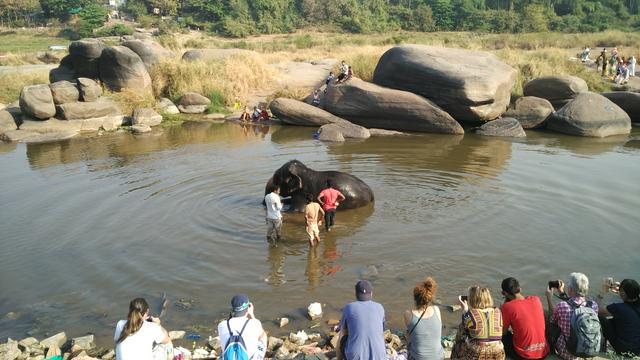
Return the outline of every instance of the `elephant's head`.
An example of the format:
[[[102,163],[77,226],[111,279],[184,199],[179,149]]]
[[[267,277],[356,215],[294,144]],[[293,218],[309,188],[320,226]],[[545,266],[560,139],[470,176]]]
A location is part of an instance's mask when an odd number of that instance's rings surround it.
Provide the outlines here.
[[[304,175],[309,169],[299,161],[295,160],[292,160],[283,165],[282,167],[276,170],[271,180],[272,184],[280,187],[280,196],[289,196],[303,188]]]

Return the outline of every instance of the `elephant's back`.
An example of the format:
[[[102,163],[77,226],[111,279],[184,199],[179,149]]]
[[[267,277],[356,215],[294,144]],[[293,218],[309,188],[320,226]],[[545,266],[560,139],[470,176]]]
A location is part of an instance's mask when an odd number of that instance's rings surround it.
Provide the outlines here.
[[[353,175],[346,173],[334,171],[327,171],[325,174],[327,178],[332,180],[334,187],[344,195],[346,199],[341,204],[339,208],[346,209],[360,207],[374,201],[374,194],[372,190],[364,181]]]

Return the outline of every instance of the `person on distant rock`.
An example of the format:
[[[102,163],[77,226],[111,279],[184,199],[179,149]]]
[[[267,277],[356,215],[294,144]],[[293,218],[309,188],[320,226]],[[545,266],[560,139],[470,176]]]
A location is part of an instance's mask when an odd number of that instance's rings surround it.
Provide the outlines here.
[[[278,185],[273,185],[270,193],[265,196],[266,213],[266,221],[268,226],[267,235],[267,239],[272,241],[275,245],[275,241],[281,239],[282,216],[281,211],[283,207],[279,194],[280,194],[280,189]]]
[[[319,106],[320,102],[320,93],[319,89],[315,89],[312,95],[313,96],[312,103],[313,106]]]
[[[325,87],[324,91],[326,94],[327,90],[327,89],[331,83],[335,78],[335,76],[333,72],[331,71],[327,77],[325,81]]]
[[[341,192],[333,188],[331,179],[326,181],[327,188],[320,192],[317,198],[318,202],[322,205],[322,207],[325,212],[325,227],[327,231],[331,231],[331,228],[334,224],[334,220],[336,208],[339,206],[339,201],[343,201],[345,197]]]
[[[384,326],[385,316],[384,309],[382,305],[372,300],[373,294],[373,289],[371,284],[365,280],[361,280],[355,286],[355,292],[357,301],[349,303],[343,308],[342,317],[339,327],[337,356],[337,360],[387,360],[384,336]]]
[[[314,242],[318,243],[321,241],[319,233],[319,227],[322,223],[321,219],[322,219],[325,213],[321,207],[317,202],[314,202],[314,198],[312,194],[307,194],[306,198],[307,204],[304,209],[305,223],[306,227],[306,231],[309,237],[310,246],[314,246]]]
[[[588,61],[589,59],[590,52],[590,48],[587,46],[585,46],[585,48],[581,54],[581,61],[584,62]]]
[[[150,317],[148,304],[144,298],[136,298],[131,301],[129,305],[129,312],[126,320],[121,320],[117,323],[114,338],[116,345],[115,349],[116,355],[116,360],[165,360],[168,356],[172,357],[173,347],[167,332],[160,324],[160,318]]]
[[[247,122],[251,120],[251,113],[248,106],[245,106],[244,110],[240,116],[239,120],[242,121],[247,121]]]
[[[637,60],[636,59],[634,56],[631,56],[629,60],[629,76],[634,77],[635,77],[635,72]]]
[[[340,73],[338,76],[336,83],[340,83],[344,81],[348,75],[349,67],[345,62],[344,60],[341,62]]]
[[[354,75],[352,68],[352,66],[349,66],[348,69],[347,76],[344,81],[350,80]]]
[[[628,80],[628,76],[629,74],[627,66],[623,60],[618,61],[617,70],[615,81],[616,84],[620,85],[621,84],[625,84]]]
[[[444,358],[444,351],[441,344],[442,322],[439,308],[433,304],[437,288],[437,283],[433,278],[429,277],[424,281],[417,284],[413,289],[414,309],[405,311],[404,316],[404,322],[406,330],[407,347],[410,359],[417,360],[440,360]]]
[[[602,75],[600,76],[606,76],[607,60],[606,52],[607,52],[606,48],[603,48],[600,55],[602,58]]]
[[[623,303],[615,303],[605,306],[602,305],[603,296],[600,294],[595,298],[598,303],[599,312],[598,313],[604,336],[618,354],[633,354],[640,357],[640,286],[637,281],[630,279],[625,279],[618,284],[609,285],[608,291],[617,292]]]
[[[217,327],[220,338],[220,342],[223,353],[219,358],[224,359],[234,358],[241,359],[245,356],[249,359],[254,360],[263,360],[266,352],[267,335],[263,328],[261,322],[254,316],[254,306],[250,301],[248,296],[243,294],[238,294],[233,297],[231,301],[231,312],[228,319],[220,322]],[[244,344],[244,348],[237,345]]]

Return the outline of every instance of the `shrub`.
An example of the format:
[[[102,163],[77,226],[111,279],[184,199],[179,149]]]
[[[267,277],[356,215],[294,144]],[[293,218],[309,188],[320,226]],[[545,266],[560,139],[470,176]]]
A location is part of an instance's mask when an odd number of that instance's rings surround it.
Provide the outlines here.
[[[120,24],[113,25],[115,26],[100,29],[95,32],[94,36],[99,37],[115,36],[132,35],[134,30],[130,27]]]

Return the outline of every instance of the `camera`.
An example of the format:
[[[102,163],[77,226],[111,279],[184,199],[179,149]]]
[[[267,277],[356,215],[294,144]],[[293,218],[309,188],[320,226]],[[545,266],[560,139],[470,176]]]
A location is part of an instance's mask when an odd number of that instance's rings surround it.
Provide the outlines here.
[[[468,296],[466,295],[460,295],[459,298],[460,302],[461,301],[467,302],[468,300]]]
[[[558,280],[554,280],[556,281],[549,281],[548,284],[548,288],[551,289],[559,289],[560,285],[560,281]]]

